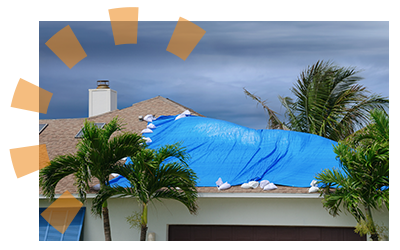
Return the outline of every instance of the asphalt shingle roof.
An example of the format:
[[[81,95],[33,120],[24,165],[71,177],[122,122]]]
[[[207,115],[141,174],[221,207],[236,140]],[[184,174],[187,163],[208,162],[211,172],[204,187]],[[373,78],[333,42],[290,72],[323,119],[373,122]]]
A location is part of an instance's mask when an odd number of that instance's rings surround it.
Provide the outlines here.
[[[164,115],[177,115],[186,110],[190,111],[192,115],[203,116],[193,110],[162,96],[158,96],[135,104],[131,106],[120,110],[116,110],[88,118],[58,119],[43,119],[39,120],[39,124],[49,124],[39,135],[39,144],[46,144],[48,155],[50,160],[54,159],[57,155],[72,153],[76,153],[76,146],[79,140],[75,137],[82,127],[85,120],[92,121],[96,123],[106,123],[118,115],[124,125],[124,131],[134,132],[139,134],[147,125],[147,121],[140,121],[137,117],[151,114],[157,117]],[[203,193],[211,193],[222,192],[233,193],[266,192],[259,189],[243,189],[239,187],[233,187],[227,190],[220,191],[215,187],[198,187],[198,192]],[[56,187],[56,194],[61,194],[68,190],[70,193],[77,193],[74,183],[74,176],[70,175],[61,180]],[[279,193],[307,193],[309,188],[295,188],[278,186],[278,189],[268,192]],[[91,187],[99,183],[97,179],[92,179]],[[91,189],[90,193],[97,192]],[[42,194],[40,187],[39,194]]]

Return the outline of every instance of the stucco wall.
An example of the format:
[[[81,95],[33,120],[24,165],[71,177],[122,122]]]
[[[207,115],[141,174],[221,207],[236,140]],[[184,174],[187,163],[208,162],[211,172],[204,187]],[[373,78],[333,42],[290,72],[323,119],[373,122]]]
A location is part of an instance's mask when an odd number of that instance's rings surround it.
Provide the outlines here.
[[[156,241],[167,240],[168,236],[168,224],[209,224],[232,225],[276,225],[311,226],[354,227],[356,223],[354,219],[351,215],[342,214],[337,217],[333,217],[322,207],[321,198],[205,198],[203,197],[198,199],[199,210],[197,215],[191,215],[183,205],[175,201],[171,201],[167,200],[162,203],[156,201],[149,206],[148,223],[148,232],[154,232],[156,236]],[[136,201],[130,198],[125,198],[121,199],[110,199],[109,204],[110,220],[112,236],[112,240],[139,240],[139,231],[136,229],[129,229],[130,225],[126,221],[125,217],[140,209]],[[91,200],[86,204],[87,210],[84,223],[84,240],[104,240],[102,220],[90,214]],[[387,211],[374,213],[374,219],[379,224],[384,223],[388,228],[389,222],[389,215]],[[40,206],[45,207],[49,205],[45,200],[40,200]]]

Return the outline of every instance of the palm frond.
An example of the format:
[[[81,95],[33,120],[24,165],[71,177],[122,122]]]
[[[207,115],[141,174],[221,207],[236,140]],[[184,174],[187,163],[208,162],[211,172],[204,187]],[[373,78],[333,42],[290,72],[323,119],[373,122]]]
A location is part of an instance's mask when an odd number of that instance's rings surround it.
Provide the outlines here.
[[[134,195],[131,191],[133,191],[131,189],[118,186],[119,187],[114,187],[104,186],[106,187],[102,188],[92,202],[91,212],[95,215],[101,217],[102,213],[103,204],[111,197],[113,196],[118,197],[124,197]]]
[[[277,113],[271,109],[266,105],[266,101],[262,101],[261,98],[251,93],[247,90],[244,88],[243,87],[245,95],[249,97],[257,102],[257,106],[259,103],[267,114],[268,112],[268,128],[271,129],[284,129],[288,130],[288,127],[282,122],[280,120],[277,116]]]
[[[124,166],[117,166],[113,171],[123,176],[130,182],[130,187],[126,188],[117,187],[110,191],[110,187],[100,190],[99,194],[101,194],[96,201],[96,207],[94,213],[101,213],[101,202],[113,195],[118,194],[123,196],[130,195],[138,199],[141,204],[147,204],[153,200],[173,199],[179,201],[187,207],[190,213],[195,213],[197,210],[197,192],[196,187],[197,175],[189,168],[187,160],[190,158],[180,144],[173,144],[164,146],[156,150],[150,149],[143,149],[138,153],[131,157],[132,163]]]
[[[289,117],[289,125],[283,124],[283,129],[286,130],[292,130],[296,131],[303,132],[304,129],[301,126],[301,120],[300,122],[301,117],[296,115],[294,112],[294,104],[292,98],[288,97],[284,97],[278,96],[279,99],[283,107],[287,109],[286,115],[290,116]]]
[[[183,165],[188,166],[188,162],[190,159],[190,157],[186,152],[185,148],[181,146],[182,144],[180,143],[176,143],[178,144],[166,145],[160,148],[154,152],[154,160],[156,165],[160,165],[165,161],[170,158],[176,159],[176,160],[180,161]]]
[[[176,200],[186,206],[190,213],[196,213],[197,209],[197,198],[196,181],[197,177],[193,171],[190,168],[186,167],[180,163],[173,162],[164,165],[157,169],[154,174],[153,180],[150,182],[157,181],[157,183],[149,187],[150,195],[151,199],[171,199]]]
[[[69,175],[77,172],[80,168],[82,164],[80,159],[71,154],[67,154],[69,155],[64,155],[58,156],[50,162],[50,164],[44,168],[40,170],[39,175],[39,185],[42,189],[43,195],[54,201],[55,189],[58,183],[65,177]],[[79,181],[87,184],[89,175],[82,170],[82,175]],[[82,186],[86,186],[83,183]]]
[[[123,129],[124,124],[121,123],[119,119],[118,121],[118,117],[114,117],[111,121],[106,124],[101,131],[103,132],[101,133],[106,141],[108,141],[115,132],[120,131]]]
[[[365,87],[357,84],[363,78],[357,75],[361,71],[357,71],[355,67],[339,67],[330,62],[318,61],[313,65],[307,67],[300,75],[291,90],[296,98],[294,101],[286,97],[280,97],[280,101],[285,108],[291,130],[316,134],[337,141],[341,140],[353,133],[368,122],[368,115],[371,110],[375,108],[382,108],[388,103],[387,99],[377,95],[369,95]]]
[[[369,209],[380,209],[385,205],[389,210],[389,146],[388,135],[389,131],[387,114],[380,110],[373,110],[370,115],[374,122],[370,124],[362,131],[347,139],[344,143],[340,143],[334,147],[334,151],[340,161],[341,170],[324,170],[316,176],[318,183],[322,183],[322,187],[324,196],[323,204],[330,214],[335,216],[339,214],[341,205],[348,212],[352,214],[358,222],[367,218],[361,208],[367,208],[369,216]],[[335,187],[334,191],[329,190]],[[372,218],[367,219],[372,220]]]

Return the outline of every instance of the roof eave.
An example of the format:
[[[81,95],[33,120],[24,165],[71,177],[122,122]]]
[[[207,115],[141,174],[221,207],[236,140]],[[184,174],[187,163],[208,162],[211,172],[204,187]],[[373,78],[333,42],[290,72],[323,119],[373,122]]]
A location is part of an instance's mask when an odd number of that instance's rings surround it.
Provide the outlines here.
[[[302,193],[198,193],[198,198],[277,198],[300,199],[316,199],[324,198],[318,193],[306,193],[308,194]],[[86,197],[88,199],[94,199],[97,195],[98,194],[87,194]],[[44,195],[40,194],[39,195],[39,199],[47,199]],[[56,199],[60,197],[61,195],[62,194],[58,194],[54,196]],[[79,196],[76,194],[72,194],[75,198],[79,199]],[[109,197],[112,198],[118,198],[118,196],[112,196],[114,197]]]

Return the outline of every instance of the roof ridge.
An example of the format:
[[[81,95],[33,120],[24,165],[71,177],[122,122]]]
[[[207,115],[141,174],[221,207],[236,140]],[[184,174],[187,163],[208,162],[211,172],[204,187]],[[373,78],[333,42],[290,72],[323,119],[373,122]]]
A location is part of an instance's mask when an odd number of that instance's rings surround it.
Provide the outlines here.
[[[198,115],[203,117],[204,116],[190,108],[187,107],[183,105],[168,98],[165,98],[161,96],[158,97],[161,97],[164,102],[172,103],[173,105],[178,107],[181,108],[182,111],[188,110],[192,113],[196,113]]]
[[[163,98],[165,98],[159,95],[158,96],[148,99],[138,102],[132,104],[131,106],[127,107],[127,108],[140,104],[144,102],[150,101],[154,99],[158,99],[159,97]]]
[[[165,102],[172,103],[173,105],[178,107],[182,109],[182,111],[184,111],[188,109],[188,108],[168,98],[165,98],[161,96],[159,96],[161,100]]]

